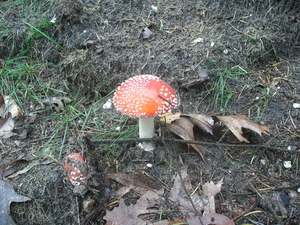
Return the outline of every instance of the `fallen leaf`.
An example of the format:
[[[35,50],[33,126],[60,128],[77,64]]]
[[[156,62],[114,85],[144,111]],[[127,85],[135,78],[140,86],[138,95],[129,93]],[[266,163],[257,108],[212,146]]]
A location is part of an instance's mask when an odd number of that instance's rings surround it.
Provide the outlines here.
[[[182,138],[182,139],[187,140],[195,140],[193,129],[194,125],[190,120],[189,118],[184,117],[180,117],[180,119],[177,119],[170,124],[166,124],[168,129],[169,129],[174,133]]]
[[[220,121],[224,123],[240,141],[250,142],[246,138],[242,136],[242,128],[246,128],[252,130],[256,132],[260,135],[265,134],[269,135],[269,128],[263,125],[258,124],[253,122],[243,115],[231,116],[213,116],[201,114],[175,114],[169,113],[162,116],[161,121],[165,122],[168,129],[185,140],[195,140],[193,128],[195,126],[199,127],[202,130],[212,135],[213,135],[213,127],[216,122]],[[188,144],[188,146],[192,146],[200,155],[205,162],[205,160],[202,150],[199,145],[195,144]]]
[[[176,113],[174,114],[169,112],[169,113],[164,114],[160,116],[160,120],[163,122],[167,123],[168,124],[172,124],[170,123],[176,120],[176,119],[180,119],[181,113]]]
[[[206,183],[202,185],[202,189],[205,203],[204,212],[205,213],[215,213],[215,203],[214,199],[215,195],[221,191],[221,186],[223,181],[223,177],[216,185],[211,181],[210,183]]]
[[[11,202],[23,202],[31,200],[31,199],[21,195],[17,194],[14,190],[12,186],[2,180],[0,180],[0,217],[1,225],[14,225],[15,223],[11,217],[10,216],[10,206]]]
[[[14,128],[14,122],[10,112],[8,112],[5,116],[0,119],[0,137],[7,138],[8,138],[14,135],[14,133],[12,132]]]
[[[238,115],[234,116],[215,116],[216,119],[224,123],[240,141],[244,141],[248,143],[250,142],[245,138],[242,136],[243,132],[242,131],[242,127],[245,128],[252,130],[256,132],[260,135],[263,133],[267,135],[269,135],[269,128],[263,125],[258,124],[253,122],[243,115]]]
[[[156,193],[162,195],[164,191],[162,186],[149,179],[149,178],[140,174],[139,177],[133,177],[133,176],[121,173],[110,173],[106,175],[107,177],[116,181],[126,186],[122,187],[117,190],[116,193],[117,196],[121,197],[131,190],[132,189],[134,190],[141,195],[152,189],[155,189]]]
[[[186,116],[190,119],[193,124],[197,126],[204,131],[213,135],[213,132],[212,127],[214,124],[214,119],[210,116],[202,114],[189,114],[187,115]],[[184,116],[185,116],[185,115],[181,115]]]
[[[65,107],[65,104],[70,103],[72,100],[70,98],[66,97],[52,97],[50,98],[45,99],[41,102],[44,103],[42,104],[49,105],[54,108],[55,111],[63,111]]]
[[[1,94],[0,96],[0,116],[2,116],[4,114],[5,110],[5,103],[4,98]]]
[[[223,179],[216,184],[216,185],[212,182],[202,185],[203,193],[202,197],[195,193],[192,196],[193,190],[188,173],[187,172],[187,167],[183,167],[176,175],[173,186],[171,189],[168,200],[173,202],[177,204],[179,209],[184,216],[188,225],[208,224],[221,225],[234,225],[234,221],[225,216],[215,213],[215,207],[214,196],[220,192]],[[200,214],[204,211],[203,215]]]
[[[180,119],[177,119],[175,120],[169,124],[168,123],[166,124],[167,128],[180,137],[185,140],[190,140],[194,141],[195,139],[193,129],[194,125],[190,119],[185,117],[180,117]],[[205,162],[205,160],[204,155],[202,150],[199,145],[193,144],[188,144],[188,146],[192,146],[200,155]]]
[[[173,187],[171,189],[168,200],[173,202],[177,204],[179,209],[185,217],[186,221],[190,224],[201,224],[200,220],[201,212],[202,211],[204,206],[202,200],[202,198],[197,194],[190,195],[191,192],[192,194],[193,189],[191,183],[189,175],[187,173],[187,167],[183,167],[176,175],[174,181]]]
[[[14,128],[14,123],[13,118],[22,116],[23,114],[23,112],[16,103],[14,99],[9,96],[0,96],[0,137],[7,138],[11,137],[11,136],[15,135],[12,131]]]
[[[106,210],[106,214],[103,218],[108,222],[105,224],[110,225],[122,225],[126,224],[135,225],[144,225],[148,224],[147,222],[140,218],[139,219],[139,215],[144,214],[150,213],[149,208],[155,207],[155,200],[159,199],[160,195],[152,191],[148,191],[140,197],[135,205],[130,204],[132,205],[127,206],[124,201],[124,199],[120,199],[118,208],[117,206],[111,211]]]
[[[204,214],[202,218],[202,223],[206,225],[206,224],[221,225],[233,225],[235,224],[233,220],[223,215],[215,213],[206,213],[208,214]]]
[[[13,98],[9,96],[0,96],[0,116],[3,117],[8,113],[11,113],[12,118],[18,117],[22,116],[24,112],[18,106]]]

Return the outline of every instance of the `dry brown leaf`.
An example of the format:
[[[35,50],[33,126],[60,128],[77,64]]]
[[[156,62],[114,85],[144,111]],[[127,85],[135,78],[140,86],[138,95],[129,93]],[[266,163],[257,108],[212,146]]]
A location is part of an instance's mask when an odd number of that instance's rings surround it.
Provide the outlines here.
[[[8,113],[11,113],[11,117],[13,118],[22,116],[24,112],[22,111],[16,103],[14,99],[9,96],[0,96],[0,116],[3,117]]]
[[[193,129],[194,125],[198,127],[204,131],[213,135],[213,126],[216,122],[220,121],[224,123],[240,141],[250,142],[242,136],[242,128],[250,129],[256,132],[261,135],[265,134],[269,135],[269,128],[263,125],[258,124],[253,122],[243,115],[231,116],[212,116],[200,114],[174,114],[170,113],[162,116],[161,120],[165,122],[168,129],[185,140],[195,140]],[[204,154],[200,146],[196,144],[187,144],[193,147],[200,155],[205,162]]]
[[[201,224],[200,219],[200,214],[204,206],[201,198],[198,194],[190,195],[192,192],[193,190],[190,179],[189,175],[187,173],[187,167],[183,167],[180,172],[179,172],[181,176],[177,173],[174,181],[173,187],[171,189],[168,200],[171,201],[177,204],[179,209],[185,217],[189,225],[190,224]],[[191,198],[188,197],[189,194]],[[185,192],[187,191],[188,193]]]
[[[189,119],[185,117],[181,117],[180,119],[177,119],[170,124],[166,124],[168,128],[169,129],[174,133],[182,138],[182,139],[187,140],[195,140],[193,129],[194,125]]]
[[[169,112],[169,113],[164,114],[160,116],[161,119],[160,120],[168,124],[172,124],[170,123],[176,120],[179,119],[180,119],[181,113],[176,113],[174,114]]]
[[[12,186],[2,180],[0,180],[0,220],[2,225],[13,225],[15,224],[13,220],[10,216],[10,206],[11,202],[23,202],[32,200],[24,196],[17,194],[14,190]]]
[[[52,97],[50,98],[45,99],[41,102],[44,103],[42,104],[49,105],[54,108],[55,111],[63,111],[65,107],[66,104],[71,102],[72,100],[70,98],[66,97]]]
[[[184,117],[180,117],[180,119],[177,119],[170,124],[166,124],[167,128],[180,137],[185,140],[190,140],[194,141],[195,139],[193,129],[194,125],[189,118]],[[203,152],[199,145],[193,144],[188,144],[188,145],[193,147],[200,155],[204,161],[205,161]]]
[[[7,138],[11,137],[11,136],[15,135],[12,131],[14,128],[14,123],[13,118],[22,116],[23,114],[23,112],[16,103],[14,99],[8,96],[0,96],[0,137]]]
[[[235,224],[233,220],[223,215],[214,213],[208,213],[203,215],[202,220],[203,224],[207,224],[220,225],[233,225]]]
[[[222,181],[223,183],[223,177],[216,185],[212,182],[206,183],[202,185],[203,195],[204,198],[203,199],[205,205],[204,209],[204,213],[215,213],[215,201],[214,199],[215,195],[221,191]]]
[[[211,116],[202,114],[189,114],[187,115],[183,115],[181,116],[185,116],[189,117],[192,123],[197,126],[204,131],[213,135],[213,132],[212,127],[214,124],[214,120]]]
[[[225,216],[215,213],[215,207],[214,196],[220,192],[223,179],[215,185],[213,182],[203,184],[203,195],[201,196],[195,193],[192,195],[190,195],[193,191],[189,176],[187,173],[187,167],[183,167],[180,172],[181,178],[178,173],[175,178],[173,186],[170,192],[168,200],[177,203],[179,209],[184,216],[186,221],[189,225],[209,224],[222,225],[228,224],[229,225],[234,225],[234,222],[229,218]],[[203,216],[201,218],[200,213],[204,210]]]
[[[243,132],[242,131],[242,127],[245,128],[250,129],[256,132],[260,135],[263,133],[267,135],[269,135],[269,128],[265,126],[255,123],[248,119],[246,116],[242,115],[238,115],[234,116],[215,116],[216,119],[224,123],[232,132],[241,142],[244,141],[248,143],[250,142],[247,139],[242,136]]]
[[[155,192],[161,195],[162,195],[164,191],[162,186],[149,179],[149,178],[141,174],[140,173],[138,178],[133,176],[121,173],[110,173],[106,175],[107,177],[116,181],[126,186],[122,187],[117,190],[116,195],[120,197],[124,195],[132,189],[136,191],[137,193],[142,194],[143,194],[152,189],[155,189]]]
[[[13,118],[22,116],[24,112],[22,111],[16,103],[14,99],[8,96],[4,96],[5,105],[7,112],[10,112],[12,117]]]
[[[2,116],[4,114],[5,110],[5,103],[4,98],[1,94],[0,96],[0,116]]]
[[[10,112],[8,112],[4,118],[3,116],[0,120],[0,137],[7,138],[8,138],[14,135],[14,133],[12,132],[14,128],[14,122],[13,120]]]
[[[155,200],[159,199],[160,195],[152,191],[148,191],[140,197],[135,205],[131,205],[127,206],[124,201],[124,199],[120,199],[118,208],[117,206],[111,211],[106,210],[106,214],[103,218],[108,222],[105,224],[112,225],[122,225],[126,224],[135,225],[144,225],[148,224],[148,223],[140,218],[139,219],[139,215],[144,214],[146,214],[150,212],[148,208],[151,208],[155,206]]]

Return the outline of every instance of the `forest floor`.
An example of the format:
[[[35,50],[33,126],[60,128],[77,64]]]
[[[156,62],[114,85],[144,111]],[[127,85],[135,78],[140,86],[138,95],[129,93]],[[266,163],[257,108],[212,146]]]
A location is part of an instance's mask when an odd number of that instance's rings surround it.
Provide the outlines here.
[[[82,224],[106,224],[105,214],[110,211],[140,204],[142,194],[133,188],[120,199],[116,192],[124,185],[110,178],[114,174],[131,175],[128,185],[140,180],[150,180],[164,190],[154,205],[155,210],[136,217],[143,221],[135,224],[179,224],[186,224],[187,215],[180,209],[180,203],[169,200],[178,174],[185,168],[189,176],[182,183],[189,181],[195,193],[201,195],[203,184],[213,181],[216,185],[223,178],[221,190],[215,197],[215,211],[233,220],[235,224],[300,224],[300,181],[299,177],[300,125],[300,5],[282,4],[286,1],[240,1],[220,0],[184,1],[166,0],[152,1],[130,0],[71,0],[1,1],[0,53],[1,93],[12,97],[23,111],[23,116],[15,118],[14,135],[0,140],[0,160],[2,180],[14,187],[15,192],[27,197],[31,201],[11,203],[10,214],[16,224],[28,225],[61,224],[67,225]],[[197,152],[186,144],[175,141],[181,138],[171,132],[162,121],[156,120],[157,137],[174,141],[155,142],[156,147],[153,153],[147,153],[139,148],[135,140],[138,134],[137,120],[121,114],[109,103],[117,87],[129,77],[143,74],[156,75],[171,85],[178,93],[180,104],[174,111],[186,114],[202,114],[216,116],[244,115],[254,122],[269,127],[269,135],[243,130],[250,143],[241,142],[222,124],[216,125],[214,136],[194,128],[195,137],[204,154],[205,162]],[[84,156],[89,176],[80,186],[73,186],[67,178],[63,165],[63,159],[72,153],[78,153]],[[203,72],[210,78],[202,82]],[[126,142],[118,142],[123,139],[130,139]],[[112,142],[103,143],[107,138]],[[118,224],[134,224],[128,222]]]

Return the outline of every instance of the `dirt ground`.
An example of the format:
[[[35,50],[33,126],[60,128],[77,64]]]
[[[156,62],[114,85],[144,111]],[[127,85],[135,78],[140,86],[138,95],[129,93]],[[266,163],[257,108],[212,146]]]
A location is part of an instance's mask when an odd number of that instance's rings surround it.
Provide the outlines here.
[[[2,165],[21,159],[12,165],[12,169],[19,171],[36,162],[29,170],[9,180],[17,193],[29,197],[31,201],[11,204],[11,216],[17,224],[65,224],[105,224],[105,210],[115,208],[117,204],[108,205],[117,199],[114,193],[122,185],[108,178],[104,174],[119,172],[139,176],[141,171],[158,183],[164,185],[167,191],[172,186],[174,173],[182,167],[187,167],[194,188],[206,182],[224,179],[221,193],[216,196],[216,212],[235,219],[235,224],[300,224],[300,181],[299,177],[300,123],[300,109],[292,105],[300,102],[300,5],[299,1],[227,0],[178,1],[106,0],[60,0],[47,3],[42,13],[33,16],[28,23],[35,24],[43,18],[55,19],[55,23],[49,28],[42,31],[58,42],[56,44],[45,38],[36,39],[31,45],[30,57],[40,63],[52,63],[56,65],[39,71],[38,76],[54,89],[64,91],[70,99],[85,99],[77,106],[80,111],[92,106],[98,109],[97,120],[102,122],[102,127],[96,127],[92,117],[85,120],[86,126],[82,131],[82,117],[75,118],[68,129],[49,142],[50,135],[55,132],[57,121],[48,114],[41,113],[33,123],[24,123],[38,103],[31,99],[24,99],[24,117],[17,120],[16,131],[28,130],[28,136],[23,140],[18,136],[0,140],[0,157]],[[249,131],[245,134],[251,143],[261,147],[247,147],[247,143],[241,143],[228,132],[221,138],[217,135],[213,137],[195,129],[197,140],[214,143],[232,144],[232,146],[201,145],[207,162],[203,162],[199,154],[185,144],[173,142],[156,143],[157,147],[150,156],[137,147],[136,143],[105,144],[94,141],[114,125],[124,126],[136,124],[136,120],[123,116],[113,108],[103,109],[103,105],[120,83],[132,76],[142,74],[153,74],[163,79],[176,89],[180,98],[180,104],[176,110],[188,114],[231,115],[245,115],[254,121],[270,127],[270,136],[264,135],[260,136]],[[9,54],[16,55],[25,49],[24,42],[29,27],[21,21],[25,19],[20,6],[9,7],[10,14],[2,13],[2,24],[16,32],[14,39],[8,36],[2,39],[0,58],[3,62]],[[67,180],[60,158],[60,149],[44,146],[52,141],[58,146],[64,143],[62,157],[74,152],[85,154],[89,177],[85,184],[75,187]],[[240,74],[226,80],[231,93],[228,104],[219,105],[215,94],[218,90],[215,85],[218,78],[229,71]],[[164,219],[184,218],[175,205],[169,205],[165,202],[158,206]],[[161,122],[157,121],[158,135],[167,138],[180,138],[171,133]],[[199,83],[199,66],[209,71],[212,80]],[[126,196],[128,204],[137,202],[135,192]],[[153,33],[144,39],[145,27]],[[116,132],[112,132],[106,139],[116,139]],[[151,216],[153,222],[159,221],[159,214]],[[291,161],[291,168],[284,166],[287,161]],[[150,168],[146,167],[147,162],[154,165]],[[54,96],[60,93],[50,93]]]

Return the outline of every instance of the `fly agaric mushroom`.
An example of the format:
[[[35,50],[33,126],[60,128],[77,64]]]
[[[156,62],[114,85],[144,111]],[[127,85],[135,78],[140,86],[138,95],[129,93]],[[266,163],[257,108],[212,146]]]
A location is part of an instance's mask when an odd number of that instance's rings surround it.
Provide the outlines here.
[[[88,172],[86,164],[84,159],[82,155],[74,153],[72,154],[71,154],[64,158],[63,167],[67,174],[67,176],[71,183],[75,186],[79,185],[87,178],[88,174]]]
[[[162,80],[155,76],[151,75],[138,75],[130,78],[121,84],[116,91],[114,95],[113,100],[115,107],[121,112],[132,117],[139,118],[139,138],[154,138],[154,118],[170,111],[177,106],[177,97],[176,93],[173,88]],[[146,151],[152,151],[154,148],[154,142],[142,142],[139,146]]]

